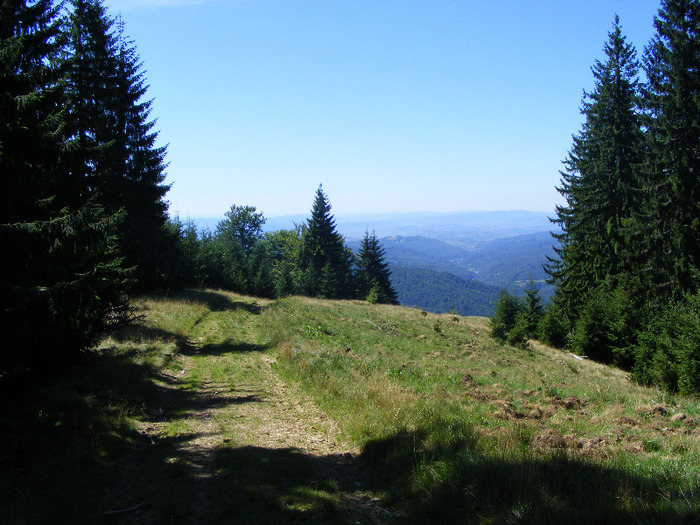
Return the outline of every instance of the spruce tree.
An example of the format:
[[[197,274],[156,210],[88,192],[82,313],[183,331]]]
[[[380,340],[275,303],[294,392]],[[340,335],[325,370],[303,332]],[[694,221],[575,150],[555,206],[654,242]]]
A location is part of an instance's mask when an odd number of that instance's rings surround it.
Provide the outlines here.
[[[629,243],[635,210],[638,206],[639,182],[637,171],[642,159],[643,143],[638,106],[638,67],[635,50],[622,35],[618,17],[616,17],[604,50],[607,59],[603,62],[597,61],[592,69],[595,82],[593,92],[584,94],[582,109],[585,120],[581,132],[576,135],[562,172],[562,183],[558,190],[567,201],[556,208],[557,217],[552,221],[561,227],[562,233],[553,235],[560,243],[547,269],[551,279],[557,286],[556,300],[574,317],[586,299],[588,292],[601,285],[607,278],[622,279],[633,271],[634,252]]]
[[[537,336],[538,325],[544,316],[544,306],[538,289],[533,281],[529,281],[527,288],[525,290],[525,296],[523,300],[523,307],[521,312],[523,325],[526,331],[527,337],[532,338]]]
[[[680,299],[684,294],[697,290],[699,284],[694,277],[700,267],[700,118],[700,2],[696,0],[664,0],[654,23],[657,33],[645,50],[644,65],[648,80],[643,97],[647,120],[648,154],[645,170],[645,198],[647,205],[643,211],[644,234],[641,238],[647,240],[645,276],[650,301],[657,303]]]
[[[123,27],[108,16],[101,0],[72,0],[72,9],[67,23],[69,68],[67,77],[68,105],[71,109],[68,127],[76,169],[83,170],[91,191],[108,214],[124,211],[118,234],[119,246],[127,264],[136,268],[136,276],[140,290],[150,290],[173,285],[180,254],[176,251],[177,239],[168,225],[167,206],[164,197],[170,187],[165,184],[165,148],[156,146],[157,133],[153,131],[154,122],[148,120],[152,102],[142,100],[148,90],[134,44],[124,36]]]
[[[113,234],[116,217],[106,217],[87,191],[89,184],[70,160],[64,138],[66,119],[62,63],[60,53],[62,48],[59,9],[49,0],[35,2],[9,1],[0,3],[0,162],[0,271],[3,276],[0,286],[0,329],[4,337],[0,362],[0,375],[28,368],[53,367],[90,345],[110,315],[121,310],[126,303],[123,293],[126,277],[115,255]]]
[[[304,273],[304,293],[311,296],[318,296],[330,298],[348,298],[352,296],[352,276],[351,271],[352,253],[345,247],[343,237],[337,232],[334,217],[330,212],[331,206],[320,184],[317,192],[303,238],[303,245],[301,253],[301,263]]]
[[[385,253],[374,232],[370,233],[366,232],[357,255],[357,298],[374,302],[390,304],[398,304],[397,295],[391,284],[391,273],[385,259]]]

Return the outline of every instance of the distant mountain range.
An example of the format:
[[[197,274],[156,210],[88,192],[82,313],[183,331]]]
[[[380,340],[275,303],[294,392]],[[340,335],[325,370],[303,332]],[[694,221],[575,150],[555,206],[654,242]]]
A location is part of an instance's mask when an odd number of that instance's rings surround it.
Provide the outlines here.
[[[487,315],[491,313],[500,288],[520,293],[531,279],[536,284],[545,300],[551,297],[553,289],[544,282],[546,276],[542,267],[548,255],[553,255],[554,240],[550,232],[553,228],[547,213],[526,211],[461,212],[439,213],[426,212],[336,216],[337,230],[344,236],[349,247],[356,251],[365,232],[375,232],[386,252],[386,258],[392,270],[392,281],[402,304],[440,313],[455,311],[462,315]],[[307,215],[268,218],[263,230],[272,231],[291,228],[306,221]],[[194,219],[199,229],[214,229],[221,218]]]
[[[551,230],[551,224],[547,213],[526,211],[465,211],[463,212],[417,212],[351,215],[339,215],[335,217],[338,230],[348,241],[359,240],[363,237],[366,231],[375,233],[378,238],[397,236],[407,237],[420,236],[450,242],[467,244]],[[302,215],[268,218],[264,228],[268,231],[293,228],[294,223],[302,223],[309,217]]]

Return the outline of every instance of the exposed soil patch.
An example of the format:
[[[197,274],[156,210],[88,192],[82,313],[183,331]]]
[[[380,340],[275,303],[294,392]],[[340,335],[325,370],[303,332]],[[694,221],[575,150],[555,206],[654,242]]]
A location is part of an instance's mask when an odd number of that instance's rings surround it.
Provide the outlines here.
[[[557,396],[553,398],[553,402],[557,405],[566,409],[567,410],[573,410],[580,411],[586,403],[574,396],[571,396],[563,399]]]

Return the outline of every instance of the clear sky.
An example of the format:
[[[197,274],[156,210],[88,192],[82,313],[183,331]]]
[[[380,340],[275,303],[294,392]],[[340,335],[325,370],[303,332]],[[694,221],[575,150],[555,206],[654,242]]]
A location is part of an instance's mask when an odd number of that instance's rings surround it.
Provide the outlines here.
[[[255,206],[268,217],[309,212],[318,184],[322,183],[336,214],[406,211],[507,210],[552,211],[557,202],[560,165],[583,121],[579,108],[583,91],[592,89],[591,65],[600,57],[615,14],[619,14],[623,31],[641,54],[653,34],[653,18],[661,5],[657,0],[105,0],[111,15],[120,13],[143,61],[161,141],[168,144],[168,182],[173,184],[167,198],[180,218],[220,216],[234,204]]]

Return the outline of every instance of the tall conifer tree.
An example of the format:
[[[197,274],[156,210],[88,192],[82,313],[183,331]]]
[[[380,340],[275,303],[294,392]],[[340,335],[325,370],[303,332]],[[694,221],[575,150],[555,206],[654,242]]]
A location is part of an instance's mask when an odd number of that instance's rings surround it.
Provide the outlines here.
[[[72,0],[73,9],[68,20],[69,49],[68,102],[72,109],[70,124],[76,165],[84,169],[91,188],[108,214],[124,211],[118,234],[120,248],[125,257],[125,264],[136,267],[136,276],[140,290],[171,286],[176,276],[169,269],[169,261],[178,258],[175,236],[167,224],[167,203],[163,200],[170,186],[165,185],[165,148],[156,146],[157,133],[153,131],[154,123],[148,120],[152,102],[142,100],[148,90],[134,45],[124,36],[123,27],[108,16],[101,0]]]
[[[59,22],[59,9],[49,0],[35,2],[7,1],[0,3],[0,171],[0,272],[3,276],[0,286],[0,330],[4,337],[0,362],[0,372],[13,372],[24,368],[51,367],[90,344],[103,325],[106,315],[123,305],[123,283],[125,277],[113,252],[114,220],[104,217],[87,192],[88,185],[81,173],[76,172],[68,158],[64,142],[65,118],[61,62],[59,58],[62,43]]]
[[[385,252],[374,232],[366,232],[357,255],[357,294],[360,299],[368,299],[374,302],[392,304],[398,304],[397,295],[391,283],[391,273],[385,259]]]
[[[557,300],[574,316],[589,292],[599,286],[607,278],[618,279],[621,275],[630,273],[633,258],[629,243],[633,212],[637,207],[639,181],[636,173],[641,162],[643,139],[638,111],[637,62],[634,49],[622,35],[618,17],[616,17],[604,50],[607,59],[603,62],[597,61],[592,69],[595,81],[593,92],[584,94],[582,110],[585,120],[581,132],[575,136],[573,146],[564,162],[565,169],[562,173],[562,184],[557,190],[566,198],[566,204],[556,208],[557,217],[552,221],[562,227],[562,233],[554,235],[560,242],[556,258],[550,260],[548,271],[557,288]]]
[[[654,23],[657,33],[645,50],[644,65],[648,80],[644,94],[649,153],[645,173],[647,207],[644,212],[645,235],[641,236],[649,242],[645,253],[647,282],[651,295],[650,300],[661,302],[679,299],[683,294],[697,290],[698,286],[694,276],[700,267],[700,117],[700,0],[664,0]]]
[[[313,296],[320,296],[330,298],[349,298],[352,294],[352,279],[351,268],[352,254],[344,245],[343,237],[337,232],[334,218],[331,212],[331,206],[321,186],[319,186],[303,238],[303,246],[301,255],[305,278],[305,294]]]

